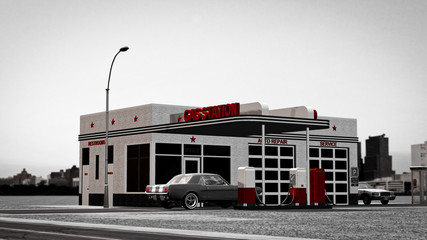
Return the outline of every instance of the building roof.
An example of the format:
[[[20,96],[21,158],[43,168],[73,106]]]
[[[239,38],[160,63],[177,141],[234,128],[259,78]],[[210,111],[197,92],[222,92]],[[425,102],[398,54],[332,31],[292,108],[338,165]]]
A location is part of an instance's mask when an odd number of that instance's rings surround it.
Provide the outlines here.
[[[226,137],[247,137],[256,136],[261,134],[261,126],[265,124],[265,134],[279,134],[288,132],[305,131],[308,127],[310,130],[325,129],[329,128],[329,120],[325,120],[301,118],[296,118],[260,115],[239,115],[235,116],[213,119],[209,119],[197,121],[173,123],[132,128],[109,131],[109,138],[138,134],[161,133],[195,135],[228,136]],[[92,140],[105,138],[105,131],[103,132],[99,132],[79,135],[79,141]]]

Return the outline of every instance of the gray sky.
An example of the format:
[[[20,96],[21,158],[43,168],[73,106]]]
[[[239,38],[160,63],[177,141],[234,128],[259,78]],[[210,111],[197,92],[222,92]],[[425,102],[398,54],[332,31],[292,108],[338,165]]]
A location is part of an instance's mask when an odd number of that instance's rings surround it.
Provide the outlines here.
[[[130,50],[117,56],[111,79],[110,109],[114,109],[152,103],[207,106],[233,102],[247,103],[257,101],[268,104],[270,109],[305,105],[316,108],[319,115],[354,118],[358,119],[358,135],[364,149],[365,141],[368,137],[385,133],[389,138],[394,169],[399,173],[410,170],[410,145],[427,142],[427,13],[427,1],[366,0],[356,1],[292,1],[246,0],[202,1],[155,1],[133,0],[126,1],[0,0],[0,113],[0,177],[12,176],[25,168],[34,175],[46,177],[50,172],[78,165],[79,153],[79,115],[105,111],[105,92],[111,60],[120,47],[129,46]]]

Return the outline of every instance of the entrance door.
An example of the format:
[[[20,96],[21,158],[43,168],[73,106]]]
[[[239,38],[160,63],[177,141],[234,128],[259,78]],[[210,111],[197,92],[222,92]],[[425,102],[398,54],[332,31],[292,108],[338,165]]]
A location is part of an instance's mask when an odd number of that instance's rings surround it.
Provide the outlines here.
[[[189,157],[185,157],[184,160],[184,173],[200,173],[200,158]]]

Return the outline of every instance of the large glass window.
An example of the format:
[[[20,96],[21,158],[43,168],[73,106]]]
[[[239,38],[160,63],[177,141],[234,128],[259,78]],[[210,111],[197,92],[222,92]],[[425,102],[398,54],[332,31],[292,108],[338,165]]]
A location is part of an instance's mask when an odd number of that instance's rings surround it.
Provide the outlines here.
[[[150,161],[150,144],[142,144],[138,145],[131,145],[127,146],[127,192],[144,192],[146,187],[149,183]]]

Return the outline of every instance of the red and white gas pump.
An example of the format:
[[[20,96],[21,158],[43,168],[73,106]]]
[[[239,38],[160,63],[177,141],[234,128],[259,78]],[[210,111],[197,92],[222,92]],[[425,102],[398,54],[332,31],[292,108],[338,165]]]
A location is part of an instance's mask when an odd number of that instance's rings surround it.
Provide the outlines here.
[[[249,166],[245,167],[239,167],[237,172],[238,188],[238,205],[246,207],[247,206],[254,206],[256,202],[255,176],[255,169],[252,167],[247,167]]]

